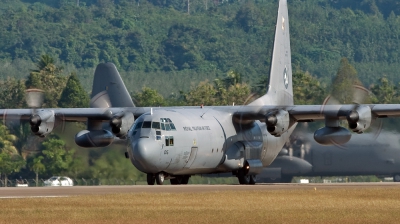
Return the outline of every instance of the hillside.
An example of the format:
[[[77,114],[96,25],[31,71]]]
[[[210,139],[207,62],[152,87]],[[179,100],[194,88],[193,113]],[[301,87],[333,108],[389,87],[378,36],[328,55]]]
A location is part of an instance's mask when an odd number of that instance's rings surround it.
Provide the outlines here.
[[[0,9],[0,67],[0,76],[3,80],[7,76],[22,78],[27,76],[35,61],[45,52],[63,63],[66,71],[76,71],[86,90],[90,91],[94,67],[100,62],[111,61],[117,65],[129,89],[135,92],[145,86],[152,87],[167,97],[182,90],[188,90],[191,85],[205,79],[213,80],[217,77],[224,77],[228,71],[234,70],[240,73],[245,81],[254,84],[267,74],[271,52],[277,7],[277,1],[223,1],[191,1],[188,15],[186,2],[179,0],[160,1],[156,0],[140,0],[133,1],[123,0],[80,0],[77,7],[77,0],[42,1],[24,0],[3,0]],[[361,80],[367,85],[377,81],[379,77],[386,75],[388,79],[396,83],[400,81],[398,76],[400,56],[396,49],[400,49],[400,24],[399,20],[400,4],[393,0],[366,0],[357,2],[341,0],[289,0],[289,10],[291,26],[293,66],[295,70],[308,71],[325,83],[330,83],[337,70],[341,58],[346,56],[355,67]]]

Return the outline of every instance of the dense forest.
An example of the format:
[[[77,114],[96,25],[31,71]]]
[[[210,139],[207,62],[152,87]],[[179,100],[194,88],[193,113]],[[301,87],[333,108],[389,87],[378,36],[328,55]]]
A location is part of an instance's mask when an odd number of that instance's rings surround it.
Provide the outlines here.
[[[191,105],[219,105],[244,104],[265,91],[276,17],[277,1],[267,0],[191,0],[41,0],[2,0],[0,7],[0,108],[15,108],[26,107],[24,96],[26,88],[39,88],[45,91],[45,107],[87,107],[94,69],[98,63],[109,61],[116,64],[136,104],[142,106]],[[339,103],[352,103],[352,85],[361,83],[370,90],[368,102],[379,103],[400,103],[399,84],[400,55],[397,50],[400,46],[400,4],[394,0],[368,0],[358,1],[332,0],[289,0],[295,104],[321,104],[330,93]],[[31,135],[28,124],[9,124],[0,126],[0,171],[2,178],[23,176],[27,178],[64,174],[76,178],[98,178],[144,179],[143,174],[139,173],[123,156],[123,149],[80,149],[73,143],[73,135],[86,127],[82,125],[72,125],[43,139]],[[384,127],[395,129],[398,121],[385,121]],[[317,127],[322,124],[315,123],[311,127]]]
[[[188,90],[192,84],[205,79],[213,80],[224,76],[228,71],[235,71],[241,74],[246,83],[255,84],[268,73],[278,1],[270,0],[198,0],[194,1],[182,0],[51,0],[34,1],[26,0],[3,0],[0,9],[1,34],[0,39],[0,77],[10,77],[26,78],[33,62],[43,54],[48,54],[64,65],[65,70],[76,72],[86,90],[90,91],[94,67],[100,62],[110,61],[116,64],[129,88],[133,92],[138,91],[144,86],[154,88],[166,97],[177,94],[181,90]],[[361,1],[329,0],[289,0],[289,8],[292,42],[292,59],[295,70],[307,71],[325,83],[330,83],[338,67],[341,57],[347,57],[357,70],[361,81],[368,86],[384,75],[391,81],[396,83],[400,81],[398,76],[400,56],[398,52],[400,31],[399,12],[400,6],[397,0],[365,0]]]

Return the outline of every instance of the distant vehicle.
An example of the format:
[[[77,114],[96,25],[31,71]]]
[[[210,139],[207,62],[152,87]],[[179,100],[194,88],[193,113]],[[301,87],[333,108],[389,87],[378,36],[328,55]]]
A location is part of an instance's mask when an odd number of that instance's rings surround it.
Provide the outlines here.
[[[72,179],[68,177],[62,176],[54,176],[48,179],[49,180],[44,181],[44,185],[47,186],[72,186],[74,185]]]
[[[400,145],[397,133],[383,131],[377,138],[373,133],[368,133],[361,135],[354,135],[348,143],[336,146],[323,146],[318,144],[313,141],[311,133],[294,140],[290,147],[283,148],[281,152],[271,165],[263,170],[258,176],[258,182],[277,183],[290,183],[295,176],[311,177],[316,176],[346,176],[369,175],[375,175],[379,177],[393,177],[393,182],[400,182]]]

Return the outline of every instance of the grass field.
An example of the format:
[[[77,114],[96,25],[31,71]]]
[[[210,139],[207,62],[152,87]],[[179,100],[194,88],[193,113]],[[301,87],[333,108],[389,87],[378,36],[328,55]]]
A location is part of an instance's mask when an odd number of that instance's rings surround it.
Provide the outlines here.
[[[400,190],[396,189],[388,189],[374,188],[372,189],[298,190],[252,191],[226,191],[202,193],[149,193],[115,194],[88,196],[77,196],[61,198],[0,199],[0,223],[247,223],[396,223],[400,223]]]

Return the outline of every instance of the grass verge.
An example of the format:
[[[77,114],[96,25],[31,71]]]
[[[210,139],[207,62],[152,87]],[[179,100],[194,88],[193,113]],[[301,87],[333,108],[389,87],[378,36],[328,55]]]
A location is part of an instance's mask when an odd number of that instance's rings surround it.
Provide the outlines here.
[[[40,198],[0,199],[0,223],[397,223],[400,218],[400,190],[396,189],[389,189],[373,188],[371,189],[296,190],[260,191],[228,191],[197,193],[149,193],[115,194],[87,196],[77,196],[62,198]]]

